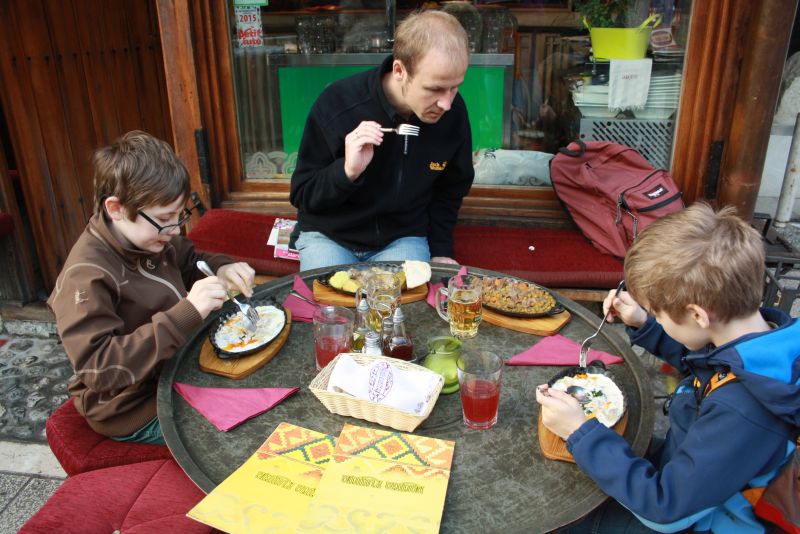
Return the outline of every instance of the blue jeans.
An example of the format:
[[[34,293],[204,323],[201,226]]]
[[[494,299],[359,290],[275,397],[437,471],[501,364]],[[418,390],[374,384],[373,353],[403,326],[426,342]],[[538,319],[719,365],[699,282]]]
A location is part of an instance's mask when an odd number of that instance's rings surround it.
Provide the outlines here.
[[[429,262],[431,257],[426,237],[407,237],[399,238],[380,250],[362,251],[354,251],[340,245],[319,232],[301,232],[296,242],[296,247],[300,254],[300,270],[303,271],[330,266],[371,261],[374,262],[416,260]]]
[[[572,525],[554,531],[550,534],[647,534],[656,532],[643,524],[628,510],[611,497],[596,509]]]

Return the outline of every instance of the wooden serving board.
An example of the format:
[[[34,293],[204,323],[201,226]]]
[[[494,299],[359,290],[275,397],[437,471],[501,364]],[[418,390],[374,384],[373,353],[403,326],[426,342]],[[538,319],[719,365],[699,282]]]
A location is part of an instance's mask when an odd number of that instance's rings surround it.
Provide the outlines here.
[[[313,287],[312,291],[316,301],[321,304],[343,306],[352,308],[356,307],[355,299],[354,295],[337,291],[324,285],[315,279],[313,282]],[[401,292],[401,304],[405,304],[425,299],[428,293],[428,285],[424,284],[413,289]]]
[[[563,326],[571,319],[571,315],[567,310],[555,315],[536,318],[520,318],[507,316],[491,310],[484,307],[482,311],[483,320],[491,324],[512,330],[542,336],[550,336],[558,333]]]
[[[565,441],[547,429],[542,422],[542,414],[540,408],[538,419],[538,431],[539,441],[543,456],[548,459],[576,463],[570,452],[567,450]],[[611,428],[619,434],[623,435],[627,426],[628,418],[627,409],[622,418]]]
[[[261,350],[252,354],[238,358],[224,359],[218,357],[209,339],[202,345],[199,357],[199,366],[202,371],[237,380],[245,377],[253,373],[272,359],[282,347],[288,338],[291,328],[291,310],[284,308],[286,316],[286,323],[283,329],[276,338]]]

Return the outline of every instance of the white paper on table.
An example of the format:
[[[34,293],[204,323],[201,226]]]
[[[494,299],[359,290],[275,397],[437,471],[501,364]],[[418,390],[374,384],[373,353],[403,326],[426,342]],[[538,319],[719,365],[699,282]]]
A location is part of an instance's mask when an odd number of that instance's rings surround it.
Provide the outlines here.
[[[622,60],[614,59],[610,60],[608,108],[614,110],[639,110],[644,108],[646,104],[649,90],[652,66],[652,58],[634,60]]]
[[[377,360],[367,365],[361,365],[347,354],[341,354],[329,378],[327,391],[345,393],[360,399],[367,400],[395,408],[408,413],[422,414],[430,401],[439,378],[436,373],[430,372],[404,370],[383,360]]]

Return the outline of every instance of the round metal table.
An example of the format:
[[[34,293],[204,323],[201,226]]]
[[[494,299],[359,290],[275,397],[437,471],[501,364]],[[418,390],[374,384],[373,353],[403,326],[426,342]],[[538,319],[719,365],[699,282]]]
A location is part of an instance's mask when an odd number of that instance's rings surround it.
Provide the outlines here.
[[[547,381],[562,368],[543,366],[505,366],[497,426],[488,431],[471,430],[463,424],[459,394],[440,395],[431,416],[416,429],[415,434],[454,440],[455,452],[440,532],[450,533],[493,532],[546,532],[577,520],[605,500],[603,492],[576,465],[543,458],[537,436],[538,404],[535,400],[535,387]],[[187,475],[207,493],[252,455],[281,421],[337,436],[346,422],[369,427],[385,428],[367,421],[331,414],[306,387],[316,375],[312,324],[293,322],[289,338],[278,354],[258,371],[238,381],[200,371],[197,357],[217,314],[213,314],[164,367],[158,389],[158,416],[168,446]],[[301,387],[301,391],[265,413],[247,421],[227,433],[219,431],[172,388],[174,381],[208,387]],[[606,328],[592,346],[623,357],[625,362],[611,367],[627,397],[629,416],[625,437],[637,454],[643,454],[650,440],[654,422],[652,394],[646,372],[626,341]],[[475,339],[465,341],[465,346],[488,348],[507,359],[535,344],[540,337],[508,330],[483,322]],[[415,358],[426,354],[425,341],[434,336],[449,335],[449,327],[425,301],[403,305],[409,330],[415,342]],[[579,342],[593,332],[601,319],[574,301],[555,295],[573,316],[560,333]],[[257,287],[255,297],[273,297],[281,303],[292,287],[292,274]],[[433,264],[433,281],[456,274],[458,266]],[[310,286],[314,278],[329,272],[330,268],[298,273]],[[470,273],[498,276],[502,273],[470,268]]]

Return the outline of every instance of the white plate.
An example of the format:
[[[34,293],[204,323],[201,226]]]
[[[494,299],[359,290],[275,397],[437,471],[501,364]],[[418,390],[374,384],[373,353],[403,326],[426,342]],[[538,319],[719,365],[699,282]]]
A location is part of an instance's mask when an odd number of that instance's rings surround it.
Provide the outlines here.
[[[647,107],[640,110],[634,110],[633,113],[637,119],[652,119],[661,120],[670,118],[675,112],[677,108],[675,107]]]
[[[620,112],[616,110],[609,110],[606,105],[576,104],[583,116],[591,118],[615,118]]]

